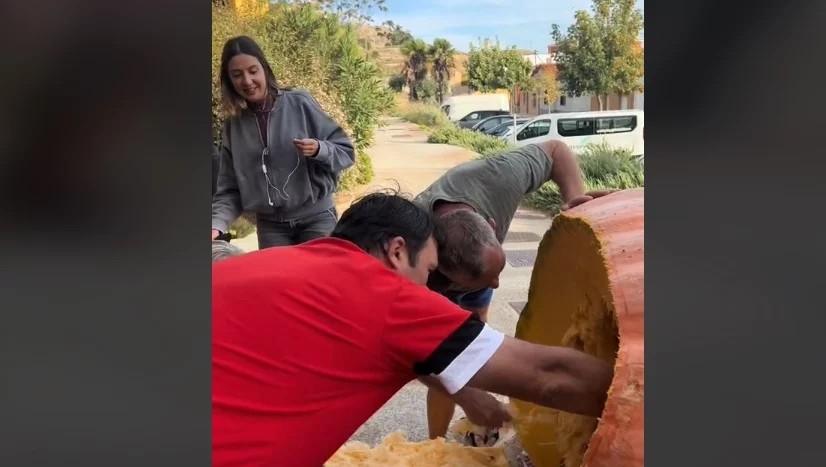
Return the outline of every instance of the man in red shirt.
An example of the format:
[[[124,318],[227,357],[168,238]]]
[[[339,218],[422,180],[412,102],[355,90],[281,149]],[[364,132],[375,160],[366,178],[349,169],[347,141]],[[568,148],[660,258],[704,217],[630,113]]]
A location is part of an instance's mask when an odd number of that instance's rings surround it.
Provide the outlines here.
[[[274,248],[226,259],[213,265],[213,465],[222,466],[320,467],[359,427],[403,386],[417,377],[426,384],[452,396],[474,422],[496,427],[509,418],[502,405],[485,391],[493,392],[575,413],[599,416],[613,375],[611,366],[599,359],[571,349],[540,346],[506,337],[442,296],[425,288],[429,273],[439,267],[433,215],[400,196],[373,193],[354,204],[344,214],[330,237],[291,247]]]

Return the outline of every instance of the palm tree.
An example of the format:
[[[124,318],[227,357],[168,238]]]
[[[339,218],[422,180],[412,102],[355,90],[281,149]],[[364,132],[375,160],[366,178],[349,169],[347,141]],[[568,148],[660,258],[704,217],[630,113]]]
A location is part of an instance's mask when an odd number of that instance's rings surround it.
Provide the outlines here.
[[[456,51],[447,39],[439,38],[435,38],[429,50],[429,55],[432,62],[432,76],[437,85],[437,94],[439,103],[441,104],[448,90],[449,83],[455,69],[455,63],[454,58]]]
[[[409,98],[412,102],[419,99],[416,90],[417,86],[427,75],[428,56],[429,48],[425,42],[419,39],[415,39],[404,44],[401,50],[406,58],[403,72],[407,78],[407,83],[409,90]]]

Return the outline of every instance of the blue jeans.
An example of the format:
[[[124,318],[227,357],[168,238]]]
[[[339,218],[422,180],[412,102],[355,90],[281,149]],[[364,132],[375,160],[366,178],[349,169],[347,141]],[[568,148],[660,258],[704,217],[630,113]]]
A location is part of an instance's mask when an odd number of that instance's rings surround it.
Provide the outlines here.
[[[320,238],[329,236],[337,222],[336,208],[332,208],[304,218],[291,221],[279,222],[257,219],[257,231],[259,250],[272,247],[296,245]]]
[[[448,299],[460,306],[467,309],[481,309],[486,308],[491,304],[494,291],[492,288],[485,288],[476,291],[450,294],[445,295]]]

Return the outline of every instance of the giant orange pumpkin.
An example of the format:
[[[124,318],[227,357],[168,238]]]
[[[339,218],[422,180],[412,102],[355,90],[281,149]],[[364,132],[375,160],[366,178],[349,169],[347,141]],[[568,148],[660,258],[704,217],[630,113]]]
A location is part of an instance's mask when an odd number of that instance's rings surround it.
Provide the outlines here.
[[[644,463],[644,188],[615,193],[589,202],[556,217],[540,245],[532,276],[528,301],[517,324],[515,337],[535,343],[575,347],[614,363],[615,374],[603,414],[599,419],[555,411],[521,401],[513,401],[523,420],[516,426],[520,440],[535,467],[642,467]]]

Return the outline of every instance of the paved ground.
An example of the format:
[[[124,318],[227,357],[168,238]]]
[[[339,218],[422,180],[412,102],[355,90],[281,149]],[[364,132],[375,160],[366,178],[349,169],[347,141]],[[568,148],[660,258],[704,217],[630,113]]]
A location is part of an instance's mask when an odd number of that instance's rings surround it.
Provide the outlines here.
[[[404,192],[414,195],[425,188],[449,168],[473,158],[476,154],[463,149],[445,145],[427,144],[425,134],[414,125],[393,119],[388,127],[379,131],[374,145],[370,152],[376,176],[374,181],[360,193],[384,187],[401,187]],[[526,300],[533,262],[539,241],[550,225],[550,218],[538,212],[523,209],[518,212],[511,226],[509,236],[504,245],[508,258],[508,263],[500,279],[500,288],[496,291],[489,317],[490,325],[512,336],[519,313]],[[427,436],[425,405],[426,388],[417,382],[413,382],[405,387],[355,433],[352,439],[375,445],[386,435],[397,430],[405,430],[410,440],[425,440]],[[250,251],[257,249],[255,235],[232,242]],[[353,197],[339,199],[339,213],[346,209]],[[455,418],[461,417],[461,410],[457,410]]]

